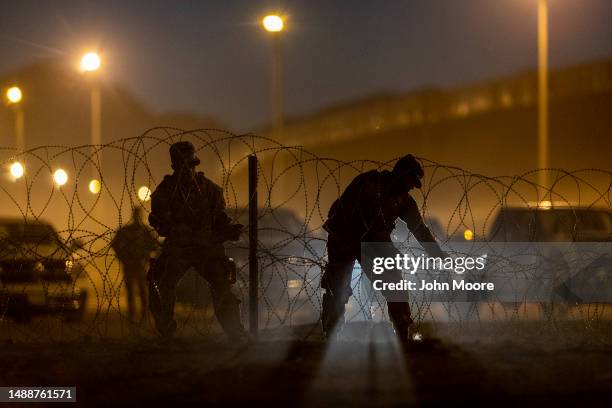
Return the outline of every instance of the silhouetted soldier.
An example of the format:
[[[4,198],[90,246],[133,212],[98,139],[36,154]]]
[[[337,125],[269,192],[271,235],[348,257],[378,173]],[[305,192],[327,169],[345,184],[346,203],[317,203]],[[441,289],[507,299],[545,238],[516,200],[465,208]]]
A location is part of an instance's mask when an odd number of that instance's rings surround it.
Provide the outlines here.
[[[194,146],[188,141],[174,143],[169,149],[174,173],[166,176],[153,193],[149,222],[161,236],[166,237],[159,258],[152,263],[149,276],[150,284],[150,305],[158,331],[164,336],[171,336],[176,329],[176,323],[173,318],[174,305],[176,296],[175,291],[177,283],[191,266],[209,283],[215,314],[220,324],[231,340],[244,340],[245,333],[240,320],[239,301],[230,290],[234,279],[235,265],[226,255],[223,245],[225,241],[238,240],[243,225],[232,223],[225,211],[225,203],[222,189],[194,168],[201,162],[195,155]]]
[[[133,210],[131,222],[120,228],[111,242],[111,246],[115,252],[119,261],[122,265],[124,277],[124,281],[127,293],[128,313],[129,318],[134,322],[135,312],[135,290],[137,290],[140,299],[141,313],[141,322],[145,319],[148,310],[146,285],[145,281],[146,269],[151,254],[158,246],[158,241],[153,237],[153,233],[142,221],[142,209],[136,206]]]
[[[397,162],[392,171],[382,171],[372,170],[356,177],[331,207],[324,228],[329,234],[327,243],[328,263],[320,284],[325,291],[322,308],[322,322],[325,335],[331,336],[335,327],[344,323],[345,305],[352,293],[351,286],[351,278],[354,262],[361,259],[361,242],[391,242],[391,235],[398,217],[402,219],[415,237],[431,256],[445,256],[427,227],[424,223],[415,200],[409,195],[409,190],[422,187],[421,179],[424,175],[423,169],[412,155],[407,155]],[[390,318],[398,335],[402,341],[409,340],[409,328],[413,321],[408,302],[388,302],[387,307]],[[372,281],[371,271],[364,269]]]

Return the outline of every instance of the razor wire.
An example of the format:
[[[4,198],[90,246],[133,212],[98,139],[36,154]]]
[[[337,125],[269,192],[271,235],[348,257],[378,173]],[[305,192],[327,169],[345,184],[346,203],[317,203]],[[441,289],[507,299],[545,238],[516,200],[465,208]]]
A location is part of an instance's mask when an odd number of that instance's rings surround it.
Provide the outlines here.
[[[260,324],[262,331],[289,330],[315,323],[320,319],[322,294],[320,280],[326,264],[326,234],[322,227],[332,203],[356,175],[374,169],[391,169],[398,157],[383,162],[374,160],[343,160],[317,155],[299,146],[287,146],[270,138],[254,135],[237,135],[218,129],[185,130],[163,127],[150,129],[139,136],[95,146],[41,146],[22,152],[0,148],[0,162],[5,170],[0,189],[3,203],[0,224],[0,338],[38,340],[88,337],[119,338],[156,335],[150,320],[135,322],[126,313],[125,283],[120,264],[110,245],[117,230],[129,221],[133,208],[140,207],[147,215],[150,209],[150,194],[170,170],[168,147],[176,141],[190,140],[202,162],[198,169],[222,187],[229,217],[248,225],[247,158],[252,154],[258,157],[259,201],[259,241],[257,251],[260,270],[259,282]],[[412,192],[427,223],[438,241],[445,245],[464,240],[487,243],[501,209],[514,206],[525,208],[560,205],[572,208],[596,208],[611,216],[612,172],[602,169],[539,169],[515,176],[489,176],[419,158],[424,168],[423,188]],[[610,306],[602,303],[569,305],[562,317],[538,303],[528,312],[525,304],[488,300],[476,306],[493,312],[486,317],[471,304],[463,311],[456,305],[411,299],[411,305],[418,322],[463,324],[468,323],[572,319],[585,324],[612,319]],[[200,278],[189,272],[179,285],[176,312],[180,336],[202,336],[218,332],[207,287]],[[353,294],[347,306],[346,321],[388,321],[384,299],[370,290],[369,282],[356,265],[351,281]],[[43,243],[16,247],[4,225],[11,222],[50,225],[57,233],[59,258],[46,252]],[[248,303],[248,230],[240,241],[226,244],[226,252],[235,260],[238,270],[235,291],[244,306]],[[36,295],[46,308],[53,298],[59,303],[53,313],[30,316],[22,321],[12,312],[22,304],[34,302]],[[394,235],[395,245],[408,247],[416,243],[400,221]],[[58,283],[40,277],[54,268],[69,272],[70,278]],[[5,279],[15,265],[31,280]],[[23,175],[16,177],[8,169],[17,162],[24,167]],[[67,177],[64,185],[53,179],[58,169],[64,170]],[[546,187],[536,182],[544,171],[550,182]],[[79,314],[73,310],[74,302],[82,302]],[[248,308],[242,307],[244,323]],[[24,257],[15,263],[16,252]]]

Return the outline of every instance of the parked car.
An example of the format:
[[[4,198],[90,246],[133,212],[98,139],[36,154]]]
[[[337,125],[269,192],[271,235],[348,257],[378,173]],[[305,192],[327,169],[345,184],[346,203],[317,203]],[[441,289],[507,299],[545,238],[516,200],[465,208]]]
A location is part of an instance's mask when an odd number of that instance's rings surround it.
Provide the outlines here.
[[[79,283],[78,277],[83,275],[83,268],[77,260],[73,250],[75,243],[71,246],[60,238],[53,226],[43,221],[19,218],[0,218],[0,317],[8,316],[20,321],[27,321],[38,314],[57,314],[69,320],[77,320],[81,318],[86,304],[87,292]]]
[[[600,208],[564,206],[556,206],[508,207],[501,209],[494,220],[487,240],[494,242],[612,242],[612,213],[610,209]]]
[[[505,284],[518,294],[530,299],[541,300],[544,312],[550,314],[552,306],[565,308],[569,305],[584,303],[612,303],[612,258],[609,244],[612,240],[612,213],[611,209],[550,204],[545,206],[513,207],[502,208],[494,220],[487,240],[493,244],[502,242],[509,244],[502,246],[504,250],[502,255],[515,264],[511,269],[516,272],[511,278],[512,284],[500,280],[500,285]]]

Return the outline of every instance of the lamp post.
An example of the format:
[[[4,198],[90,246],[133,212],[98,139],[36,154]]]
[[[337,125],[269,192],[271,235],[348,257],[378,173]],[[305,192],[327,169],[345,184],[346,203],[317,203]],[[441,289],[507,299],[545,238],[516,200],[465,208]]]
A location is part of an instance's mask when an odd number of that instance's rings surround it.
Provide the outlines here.
[[[549,122],[548,115],[549,111],[548,92],[548,0],[538,0],[538,168],[540,169],[538,182],[544,192],[548,182],[547,172],[541,169],[549,168]]]
[[[101,92],[99,84],[96,78],[91,78],[90,101],[90,143],[92,146],[92,157],[98,146],[102,144],[101,133]],[[101,65],[101,60],[99,55],[95,52],[88,52],[81,57],[81,71],[88,76],[93,76],[99,69]],[[92,174],[94,177],[89,183],[89,190],[93,195],[99,193],[101,184],[95,177],[95,170],[92,168]],[[98,162],[98,166],[102,169],[102,160],[100,156],[96,154],[96,158]]]
[[[13,108],[15,116],[14,120],[16,143],[16,147],[18,151],[23,151],[25,144],[24,114],[22,106],[23,94],[21,89],[17,86],[12,86],[6,90],[6,97],[9,103]]]
[[[278,15],[272,14],[264,17],[262,23],[264,29],[272,36],[272,87],[271,91],[272,109],[272,117],[274,137],[278,140],[281,136],[283,125],[283,108],[282,69],[282,53],[280,41],[280,34],[284,29],[285,25],[282,17]]]

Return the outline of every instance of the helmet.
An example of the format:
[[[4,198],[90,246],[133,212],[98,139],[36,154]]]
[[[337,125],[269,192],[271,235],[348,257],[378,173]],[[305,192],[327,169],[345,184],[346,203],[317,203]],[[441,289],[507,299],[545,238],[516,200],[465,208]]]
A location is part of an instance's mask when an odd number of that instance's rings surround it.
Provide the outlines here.
[[[417,188],[421,188],[422,186],[421,180],[424,175],[424,171],[420,163],[415,159],[413,155],[408,154],[397,161],[393,169],[393,174],[394,172],[397,176],[404,175],[408,175],[412,180]]]
[[[195,154],[195,149],[192,143],[188,141],[180,141],[172,144],[169,149],[171,158],[172,168],[176,169],[186,165],[190,167],[194,167],[200,164],[199,158]]]
[[[143,210],[142,209],[140,206],[134,206],[132,209],[132,219],[136,221],[141,221],[142,219]]]

